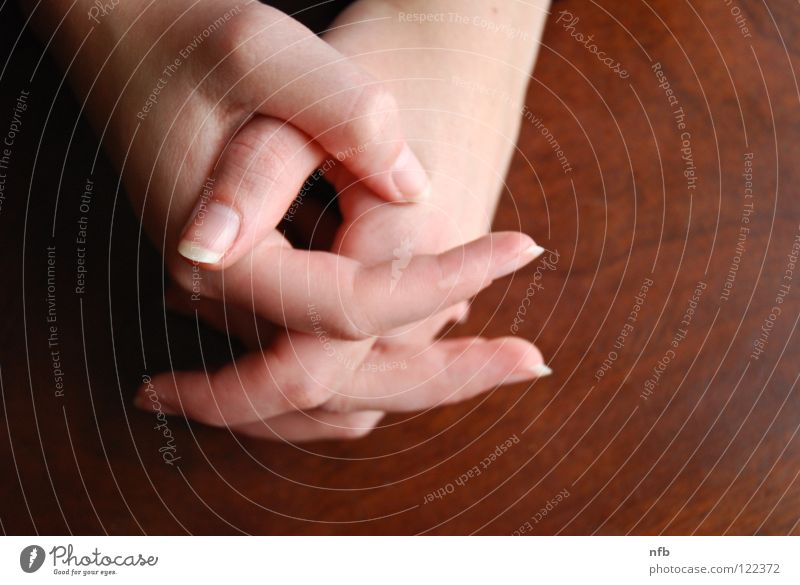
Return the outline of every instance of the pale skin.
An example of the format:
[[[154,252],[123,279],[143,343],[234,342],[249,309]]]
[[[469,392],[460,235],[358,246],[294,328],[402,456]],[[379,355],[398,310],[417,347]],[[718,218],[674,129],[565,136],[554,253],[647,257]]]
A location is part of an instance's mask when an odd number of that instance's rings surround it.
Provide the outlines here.
[[[543,251],[528,235],[512,232],[488,234],[518,129],[522,102],[546,14],[547,2],[490,2],[478,0],[362,0],[351,5],[320,39],[272,7],[229,0],[122,2],[96,26],[85,17],[93,2],[58,0],[33,11],[40,35],[48,39],[66,14],[53,43],[65,66],[84,43],[69,74],[77,95],[87,99],[87,112],[117,165],[149,235],[162,249],[169,274],[180,287],[167,295],[170,305],[191,312],[247,341],[254,351],[220,370],[161,374],[152,380],[164,410],[251,436],[297,441],[359,437],[371,431],[385,413],[418,411],[469,398],[503,384],[527,381],[549,373],[539,349],[521,338],[432,340],[445,323],[464,316],[469,299],[494,281],[527,264]],[[294,250],[275,228],[309,175],[329,158],[340,162],[324,177],[336,186],[344,222],[330,253]],[[228,13],[230,18],[186,57],[181,53],[212,21]],[[280,332],[266,345],[253,334],[255,323],[277,323]],[[144,110],[155,85],[177,54],[180,58],[151,107]],[[457,20],[419,22],[400,14],[459,13]],[[398,274],[397,249],[404,242],[411,255]],[[407,367],[387,373],[375,365],[405,363]],[[202,269],[202,281],[191,280]]]

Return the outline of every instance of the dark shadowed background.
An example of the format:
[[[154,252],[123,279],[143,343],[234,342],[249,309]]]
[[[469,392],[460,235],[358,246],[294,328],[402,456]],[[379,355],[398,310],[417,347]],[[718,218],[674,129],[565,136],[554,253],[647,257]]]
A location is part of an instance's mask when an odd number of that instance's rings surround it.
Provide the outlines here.
[[[0,140],[11,140],[0,148],[0,240],[5,260],[0,307],[0,528],[6,534],[223,534],[522,533],[545,534],[800,534],[800,406],[797,325],[800,306],[800,239],[800,95],[796,73],[800,49],[800,6],[794,2],[588,2],[556,2],[532,81],[520,141],[494,227],[525,230],[558,256],[550,265],[535,263],[477,297],[470,320],[453,334],[519,335],[536,341],[556,374],[420,416],[390,417],[377,432],[358,442],[296,446],[239,439],[228,432],[170,418],[177,461],[171,467],[162,460],[164,438],[153,415],[131,408],[131,396],[146,374],[201,364],[199,354],[229,360],[232,349],[224,336],[203,330],[199,339],[194,320],[164,313],[160,257],[142,237],[123,190],[62,77],[11,4],[0,7]],[[605,65],[570,33],[583,32],[630,73],[625,79]],[[77,295],[80,232],[86,232],[85,290]],[[580,18],[574,30],[555,20],[563,9]],[[91,197],[83,198],[88,177],[94,183]]]

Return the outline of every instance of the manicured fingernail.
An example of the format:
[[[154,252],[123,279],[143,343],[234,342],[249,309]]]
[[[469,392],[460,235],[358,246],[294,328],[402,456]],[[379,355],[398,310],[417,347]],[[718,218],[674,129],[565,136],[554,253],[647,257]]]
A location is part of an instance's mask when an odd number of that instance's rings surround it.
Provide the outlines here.
[[[494,267],[490,274],[491,279],[496,279],[507,275],[522,267],[541,255],[546,249],[534,243],[514,256],[513,258]]]
[[[504,381],[505,384],[518,383],[548,376],[553,373],[549,367],[543,364],[537,364],[525,370],[508,375]]]
[[[217,202],[212,201],[205,204],[201,203],[196,210],[184,233],[178,248],[179,253],[189,260],[205,264],[215,264],[220,261],[236,239],[240,230],[241,220],[239,214],[229,207]]]
[[[395,187],[404,200],[411,202],[419,202],[427,199],[430,195],[431,188],[429,179],[427,174],[416,156],[406,143],[401,152],[397,158],[392,168],[392,179]]]
[[[545,364],[537,364],[531,368],[532,373],[538,378],[550,376],[554,371]]]

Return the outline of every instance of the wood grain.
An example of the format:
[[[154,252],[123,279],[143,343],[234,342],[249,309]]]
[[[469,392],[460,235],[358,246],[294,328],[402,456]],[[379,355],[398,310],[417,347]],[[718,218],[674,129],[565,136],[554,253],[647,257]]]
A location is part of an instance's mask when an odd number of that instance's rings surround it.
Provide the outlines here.
[[[0,523],[7,534],[417,534],[691,534],[797,534],[800,515],[800,396],[797,389],[800,275],[791,252],[800,232],[800,134],[797,72],[800,8],[792,2],[738,2],[748,38],[723,2],[576,2],[556,2],[527,99],[528,111],[495,227],[525,230],[558,256],[552,267],[535,265],[479,295],[469,322],[455,333],[508,334],[526,295],[531,306],[518,320],[518,335],[535,340],[556,372],[550,379],[497,391],[468,403],[421,415],[386,420],[384,427],[360,442],[292,446],[239,439],[224,431],[170,419],[179,461],[174,467],[162,462],[163,438],[152,415],[131,408],[130,399],[145,373],[200,364],[194,322],[163,313],[161,264],[145,241],[114,174],[57,71],[27,31],[15,45],[23,20],[7,6],[2,9],[2,55],[10,55],[1,77],[0,136],[5,137],[21,90],[31,92],[4,171],[0,237],[6,261],[0,306],[2,409],[0,420]],[[90,175],[95,185],[88,210],[85,293],[75,294],[81,196]],[[594,44],[630,72],[624,80],[570,34],[594,34]],[[230,349],[224,337],[203,332],[204,353],[225,360]],[[572,30],[555,20],[563,9],[580,18]],[[745,160],[752,154],[752,197],[746,197]],[[57,396],[53,350],[63,375],[63,396]],[[53,281],[48,283],[48,246],[55,246]],[[754,342],[766,335],[763,352],[754,357]],[[678,101],[670,105],[664,78]],[[490,457],[509,438],[512,446]],[[696,287],[705,287],[692,308]]]

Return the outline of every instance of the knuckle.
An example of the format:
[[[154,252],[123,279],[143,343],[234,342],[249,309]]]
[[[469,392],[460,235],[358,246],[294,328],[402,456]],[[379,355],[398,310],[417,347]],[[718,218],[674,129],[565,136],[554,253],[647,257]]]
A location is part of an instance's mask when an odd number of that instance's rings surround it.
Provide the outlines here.
[[[279,137],[277,132],[273,132],[266,137],[257,135],[257,128],[244,130],[232,139],[227,148],[220,173],[220,183],[225,185],[234,193],[227,193],[223,196],[234,196],[237,191],[252,192],[261,192],[272,187],[278,181],[280,174],[287,164],[287,155],[286,150]]]
[[[230,65],[238,65],[246,66],[253,62],[247,46],[248,42],[263,32],[269,25],[271,21],[270,14],[271,8],[255,3],[251,3],[240,7],[238,14],[224,23],[224,34],[218,34],[212,35],[208,46],[217,52],[220,58],[226,58],[231,60]]]
[[[342,332],[346,337],[346,339],[356,341],[378,336],[383,332],[383,328],[378,322],[374,314],[362,304],[357,306],[348,317],[347,322],[348,329]]]
[[[336,335],[343,339],[355,341],[376,336],[383,332],[377,317],[367,301],[368,296],[361,291],[367,288],[366,283],[369,277],[363,268],[359,268],[354,271],[341,289],[342,311],[337,323]]]
[[[359,88],[346,124],[344,128],[345,141],[351,148],[355,148],[356,152],[384,138],[397,126],[398,108],[395,98],[382,84],[370,83]],[[349,153],[340,153],[340,156],[346,157]],[[398,150],[402,146],[397,144]]]
[[[296,410],[310,410],[318,407],[324,404],[331,395],[331,391],[327,385],[322,381],[307,373],[300,379],[286,383],[282,388],[285,400]]]
[[[337,318],[332,324],[332,335],[339,340],[357,342],[377,335],[375,327],[370,318],[360,309],[351,310]]]
[[[205,54],[206,60],[214,69],[213,82],[209,87],[215,91],[215,95],[225,94],[231,105],[243,106],[252,102],[252,92],[247,91],[246,87],[241,85],[242,79],[270,66],[269,60],[263,51],[264,35],[269,34],[272,24],[286,16],[278,10],[257,2],[251,2],[240,6],[238,12],[224,23],[224,30],[210,35],[198,50]],[[208,76],[208,66],[199,71],[198,75]]]

